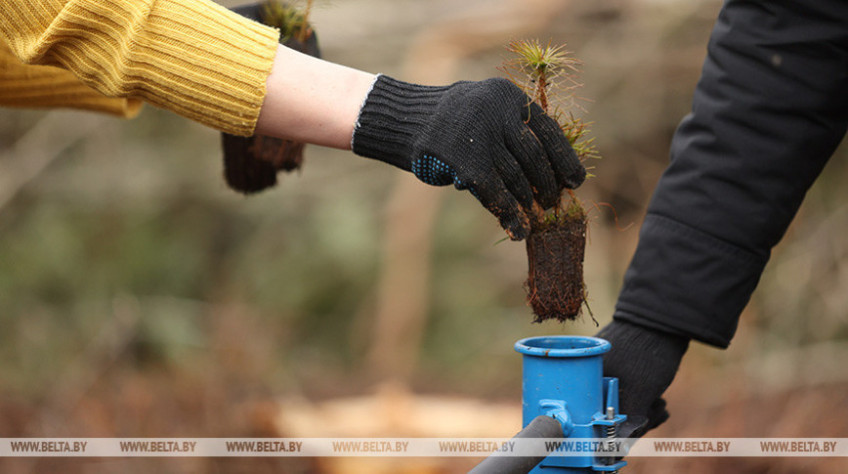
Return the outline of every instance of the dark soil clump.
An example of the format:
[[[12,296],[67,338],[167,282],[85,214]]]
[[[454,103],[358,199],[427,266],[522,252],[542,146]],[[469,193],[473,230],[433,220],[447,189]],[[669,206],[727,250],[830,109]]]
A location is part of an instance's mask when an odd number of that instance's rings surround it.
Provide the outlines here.
[[[572,320],[581,314],[581,309],[586,295],[583,274],[583,267],[586,239],[587,218],[581,208],[578,212],[573,212],[560,216],[535,228],[527,239],[526,246],[528,256],[529,270],[526,285],[528,303],[532,308],[538,322],[553,319],[561,321]]]
[[[302,165],[304,144],[293,141],[258,135],[247,137],[238,136],[222,133],[222,146],[224,154],[224,173],[226,181],[230,188],[245,194],[260,192],[277,184],[277,172],[282,171],[291,171],[297,169]]]
[[[304,144],[299,142],[260,135],[245,137],[222,133],[222,145],[224,157],[224,177],[229,187],[234,190],[246,194],[256,193],[277,185],[277,174],[281,171],[290,172],[302,167]],[[310,28],[309,37],[302,42],[294,37],[281,37],[281,42],[286,46],[308,55],[321,58],[321,54],[316,35]],[[267,10],[263,10],[263,4],[258,3],[235,8],[236,13],[262,23],[280,28],[277,19],[267,17]]]

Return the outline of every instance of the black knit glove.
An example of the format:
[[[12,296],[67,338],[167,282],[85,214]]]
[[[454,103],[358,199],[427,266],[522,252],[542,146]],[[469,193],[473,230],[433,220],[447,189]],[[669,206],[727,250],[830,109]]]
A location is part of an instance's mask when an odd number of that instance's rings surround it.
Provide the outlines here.
[[[454,184],[457,189],[468,189],[500,222],[514,240],[524,239],[529,231],[529,221],[525,210],[532,206],[534,198],[545,208],[553,207],[564,188],[575,188],[583,182],[586,172],[557,123],[549,117],[516,86],[506,79],[491,79],[479,82],[461,82],[442,87],[414,85],[381,75],[377,79],[361,110],[352,141],[352,149],[356,154],[380,160],[412,172],[425,183],[438,186]]]
[[[654,330],[622,321],[613,321],[601,330],[596,336],[608,340],[613,347],[604,357],[604,376],[617,377],[619,381],[620,412],[627,415],[628,419],[619,427],[618,433],[620,437],[639,437],[666,421],[669,415],[665,407],[665,402],[661,397],[672,381],[677,372],[680,362],[688,347],[689,338]]]

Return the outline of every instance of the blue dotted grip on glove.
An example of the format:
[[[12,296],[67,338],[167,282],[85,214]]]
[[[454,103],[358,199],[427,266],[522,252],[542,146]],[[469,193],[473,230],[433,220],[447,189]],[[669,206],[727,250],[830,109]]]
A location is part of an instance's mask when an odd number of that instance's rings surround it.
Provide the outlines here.
[[[459,181],[454,170],[448,165],[436,158],[425,154],[422,158],[416,159],[411,163],[411,169],[413,173],[417,178],[425,183],[436,186],[442,186],[450,184],[457,184]]]
[[[472,187],[466,185],[457,175],[454,169],[437,158],[429,155],[424,155],[423,157],[415,160],[411,163],[411,170],[416,177],[424,183],[436,186],[443,186],[453,184],[458,190],[468,189],[475,197],[479,199],[478,195]]]

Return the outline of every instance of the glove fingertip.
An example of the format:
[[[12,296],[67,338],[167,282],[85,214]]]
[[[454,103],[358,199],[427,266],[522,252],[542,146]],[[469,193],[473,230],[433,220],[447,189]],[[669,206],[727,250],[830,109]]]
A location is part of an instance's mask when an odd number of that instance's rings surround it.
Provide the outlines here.
[[[529,235],[530,229],[530,224],[527,215],[519,209],[517,213],[506,213],[501,216],[501,225],[506,231],[511,240],[516,241],[520,241],[524,239]]]
[[[645,428],[646,432],[656,428],[666,422],[671,417],[666,407],[667,404],[664,398],[658,398],[650,405],[648,413],[648,422]]]
[[[561,193],[557,194],[554,194],[546,196],[540,196],[537,200],[542,209],[548,209],[552,208],[560,202],[561,198]]]
[[[543,113],[532,113],[528,125],[538,138],[544,149],[550,161],[556,175],[560,187],[574,189],[580,186],[585,180],[587,172],[579,157],[555,120]]]
[[[621,438],[641,438],[647,431],[646,427],[648,426],[648,417],[641,415],[628,415],[628,419],[619,427],[617,435]]]
[[[584,166],[579,166],[570,176],[566,177],[565,184],[569,189],[575,189],[583,184],[587,176],[587,171]]]

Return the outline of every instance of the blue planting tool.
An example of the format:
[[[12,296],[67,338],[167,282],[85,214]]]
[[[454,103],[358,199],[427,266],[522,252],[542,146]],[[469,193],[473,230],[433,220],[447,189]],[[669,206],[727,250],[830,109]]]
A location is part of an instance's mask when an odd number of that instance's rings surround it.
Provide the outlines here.
[[[611,349],[610,343],[601,338],[576,336],[543,336],[522,339],[515,343],[515,349],[523,355],[523,401],[522,426],[527,427],[537,416],[550,416],[560,423],[563,437],[584,439],[615,438],[616,427],[627,417],[619,413],[618,392],[618,378],[603,377],[602,359],[604,354]],[[585,456],[547,456],[532,470],[531,474],[615,472],[627,463],[597,456],[592,452],[587,452]]]

